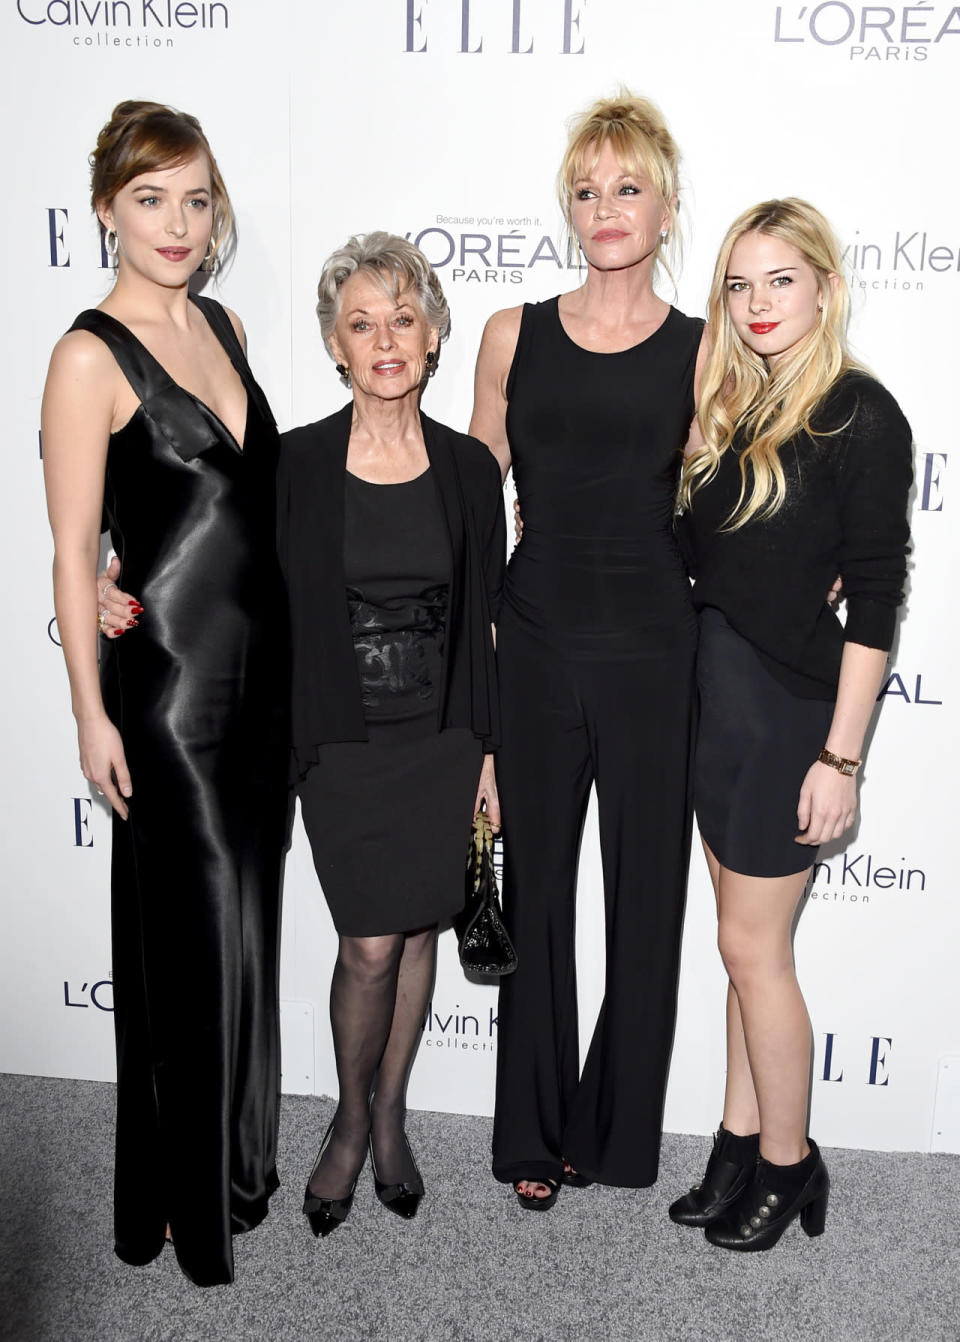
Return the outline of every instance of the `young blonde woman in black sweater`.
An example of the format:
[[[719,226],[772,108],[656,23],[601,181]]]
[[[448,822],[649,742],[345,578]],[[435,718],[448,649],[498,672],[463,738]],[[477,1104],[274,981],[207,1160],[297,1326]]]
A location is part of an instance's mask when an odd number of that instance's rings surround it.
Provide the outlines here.
[[[742,215],[729,230],[718,257],[708,308],[713,342],[698,413],[699,439],[688,452],[681,487],[681,532],[695,581],[694,600],[700,619],[698,682],[701,705],[695,786],[698,821],[717,900],[720,950],[730,980],[727,999],[727,1082],[722,1122],[702,1182],[669,1208],[673,1221],[704,1228],[712,1244],[746,1252],[770,1248],[797,1215],[808,1236],[824,1229],[829,1181],[818,1147],[807,1135],[811,1029],[793,965],[790,929],[819,844],[842,836],[854,822],[863,742],[884,672],[905,580],[912,456],[910,428],[890,394],[850,358],[844,338],[850,303],[837,243],[825,219],[803,200],[766,201]],[[847,612],[845,626],[823,598],[839,573]]]

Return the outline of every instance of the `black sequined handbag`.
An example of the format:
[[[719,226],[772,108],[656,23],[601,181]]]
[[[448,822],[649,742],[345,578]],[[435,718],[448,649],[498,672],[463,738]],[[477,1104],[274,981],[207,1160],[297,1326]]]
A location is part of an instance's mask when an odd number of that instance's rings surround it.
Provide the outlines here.
[[[493,833],[491,824],[485,813],[479,812],[476,817],[468,850],[466,870],[466,896],[464,909],[452,920],[457,935],[460,960],[465,971],[483,976],[500,976],[514,972],[517,966],[517,955],[504,925],[493,858]]]

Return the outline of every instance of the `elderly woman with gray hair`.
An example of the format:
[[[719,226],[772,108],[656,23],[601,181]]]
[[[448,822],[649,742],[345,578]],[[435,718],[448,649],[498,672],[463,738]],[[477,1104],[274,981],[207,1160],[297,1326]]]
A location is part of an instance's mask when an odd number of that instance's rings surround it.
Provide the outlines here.
[[[420,251],[402,238],[379,232],[349,239],[323,266],[317,308],[325,345],[353,399],[337,413],[284,435],[278,479],[278,546],[290,601],[293,644],[293,761],[303,820],[340,942],[331,991],[331,1019],[339,1086],[339,1103],[309,1178],[303,1210],[315,1235],[326,1236],[346,1219],[369,1144],[377,1197],[405,1218],[414,1215],[425,1190],[404,1133],[405,1088],[433,978],[438,923],[462,904],[463,870],[471,818],[484,802],[495,826],[500,818],[492,761],[499,720],[492,632],[504,571],[505,533],[499,469],[487,447],[421,414],[420,395],[437,368],[440,346],[449,331],[449,311],[436,275]]]

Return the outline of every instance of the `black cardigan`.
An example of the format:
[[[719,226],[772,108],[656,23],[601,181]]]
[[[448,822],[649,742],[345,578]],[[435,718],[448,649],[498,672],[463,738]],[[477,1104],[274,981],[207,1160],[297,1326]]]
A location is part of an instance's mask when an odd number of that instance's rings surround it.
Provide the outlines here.
[[[753,519],[735,532],[719,530],[736,504],[740,488],[739,439],[723,456],[714,479],[694,494],[691,508],[680,521],[680,538],[695,582],[692,596],[696,608],[716,607],[754,647],[773,676],[798,697],[834,700],[845,641],[889,651],[903,594],[909,538],[907,507],[912,475],[912,434],[896,400],[868,374],[854,370],[838,378],[814,413],[811,427],[830,436],[799,434],[779,451],[786,479],[786,499],[780,510],[768,519]],[[844,627],[824,598],[839,573],[848,615]]]
[[[294,777],[303,777],[317,758],[316,749],[321,743],[368,740],[347,599],[343,557],[345,472],[353,412],[352,402],[328,418],[282,434],[278,481],[278,548],[289,599],[292,640],[292,737]],[[421,415],[423,435],[450,538],[452,563],[437,727],[469,727],[489,751],[499,743],[499,708],[491,624],[497,618],[505,568],[506,539],[502,489],[498,464],[485,445]]]

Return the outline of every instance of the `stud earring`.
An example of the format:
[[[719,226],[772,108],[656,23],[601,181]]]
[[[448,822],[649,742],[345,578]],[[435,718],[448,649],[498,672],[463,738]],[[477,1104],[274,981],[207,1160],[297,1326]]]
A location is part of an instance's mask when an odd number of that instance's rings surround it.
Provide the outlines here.
[[[119,248],[117,232],[111,228],[106,228],[104,235],[104,249],[109,257],[116,257]]]
[[[348,367],[342,363],[337,362],[335,366],[337,372],[343,385],[347,387],[351,387],[350,375]]]
[[[660,239],[661,245],[665,245],[666,242],[669,236],[668,230],[662,230],[660,233]]]

